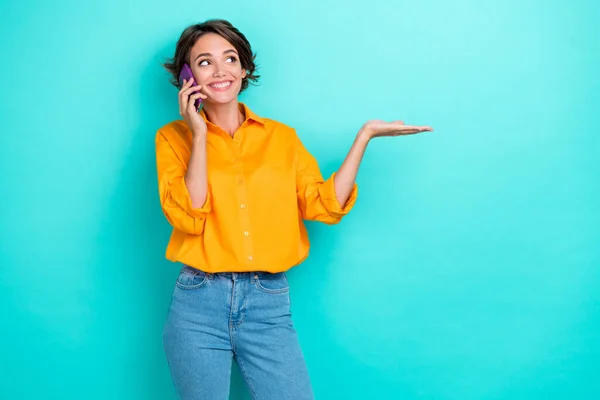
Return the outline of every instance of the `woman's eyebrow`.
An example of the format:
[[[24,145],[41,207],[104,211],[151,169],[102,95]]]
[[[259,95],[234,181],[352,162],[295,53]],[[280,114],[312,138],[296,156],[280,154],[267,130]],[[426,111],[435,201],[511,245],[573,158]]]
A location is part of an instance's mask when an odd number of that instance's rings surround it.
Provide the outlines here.
[[[201,57],[212,57],[212,54],[210,53],[200,53],[196,58],[196,60]],[[237,54],[237,52],[236,51],[232,49],[227,49],[229,50],[226,50],[222,53],[225,54],[232,53]]]

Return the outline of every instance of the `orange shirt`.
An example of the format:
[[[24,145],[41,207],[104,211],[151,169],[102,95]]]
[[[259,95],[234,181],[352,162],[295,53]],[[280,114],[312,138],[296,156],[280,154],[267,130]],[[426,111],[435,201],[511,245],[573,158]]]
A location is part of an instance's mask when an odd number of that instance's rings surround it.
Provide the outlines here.
[[[207,151],[208,192],[205,206],[194,209],[184,180],[191,152],[192,134],[186,123],[181,120],[172,122],[159,129],[156,136],[156,152],[160,200],[164,214],[174,228],[166,252],[167,259],[180,262],[207,272],[246,272],[253,271],[282,272],[300,263],[308,256],[309,241],[303,220],[315,220],[330,224],[338,223],[356,202],[357,190],[356,184],[346,204],[342,209],[337,199],[334,186],[334,174],[324,181],[315,158],[307,151],[292,128],[273,120],[259,117],[240,102],[240,110],[245,114],[245,121],[232,137],[220,128],[207,120]]]

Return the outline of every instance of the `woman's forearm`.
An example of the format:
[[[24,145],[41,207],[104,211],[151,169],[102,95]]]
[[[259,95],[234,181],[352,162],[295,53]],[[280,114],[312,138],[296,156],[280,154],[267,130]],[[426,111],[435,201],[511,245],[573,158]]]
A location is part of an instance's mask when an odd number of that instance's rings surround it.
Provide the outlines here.
[[[191,154],[185,179],[186,186],[188,190],[193,208],[201,208],[206,202],[208,190],[207,175],[206,137],[206,135],[194,135],[192,146]]]
[[[336,196],[342,208],[346,205],[346,203],[352,192],[356,179],[360,164],[370,139],[368,133],[362,128],[358,133],[353,144],[340,168],[337,172],[334,179]]]

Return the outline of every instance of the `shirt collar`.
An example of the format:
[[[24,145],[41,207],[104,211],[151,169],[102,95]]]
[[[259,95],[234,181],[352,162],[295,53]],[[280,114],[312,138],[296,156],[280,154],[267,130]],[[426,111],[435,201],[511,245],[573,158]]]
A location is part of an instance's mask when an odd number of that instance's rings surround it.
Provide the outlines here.
[[[251,119],[264,125],[266,123],[265,122],[264,118],[260,117],[257,115],[249,108],[243,103],[239,103],[240,109],[244,114],[246,116],[246,120]]]
[[[264,125],[266,121],[265,120],[264,118],[260,117],[253,112],[250,108],[243,103],[239,101],[238,106],[240,111],[245,115],[245,119],[248,120],[252,120]],[[201,116],[205,119],[206,122],[209,122],[205,112],[203,108],[200,112]]]

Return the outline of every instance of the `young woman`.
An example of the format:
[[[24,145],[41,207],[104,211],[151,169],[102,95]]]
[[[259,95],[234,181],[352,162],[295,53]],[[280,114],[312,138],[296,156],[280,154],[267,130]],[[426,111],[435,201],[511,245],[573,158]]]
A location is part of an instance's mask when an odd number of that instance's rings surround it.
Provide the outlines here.
[[[324,181],[315,159],[305,148],[293,129],[279,122],[258,116],[238,100],[239,93],[246,89],[250,81],[256,81],[254,55],[247,38],[226,20],[211,20],[186,28],[178,41],[173,59],[164,65],[173,76],[173,84],[179,88],[179,109],[183,120],[174,121],[159,129],[156,138],[156,151],[160,200],[165,215],[174,228],[166,253],[167,259],[184,264],[176,281],[163,335],[166,354],[178,396],[183,399],[226,399],[229,395],[231,363],[234,358],[255,399],[313,399],[313,394],[305,363],[291,318],[289,292],[285,271],[302,262],[308,256],[309,242],[303,220],[315,220],[330,224],[338,223],[352,208],[357,196],[356,175],[367,145],[374,137],[402,135],[430,131],[430,127],[405,125],[401,122],[368,121],[361,128],[344,162],[336,173]],[[180,87],[177,77],[187,63],[195,76]],[[202,108],[199,112],[195,105],[196,99],[202,99]]]

